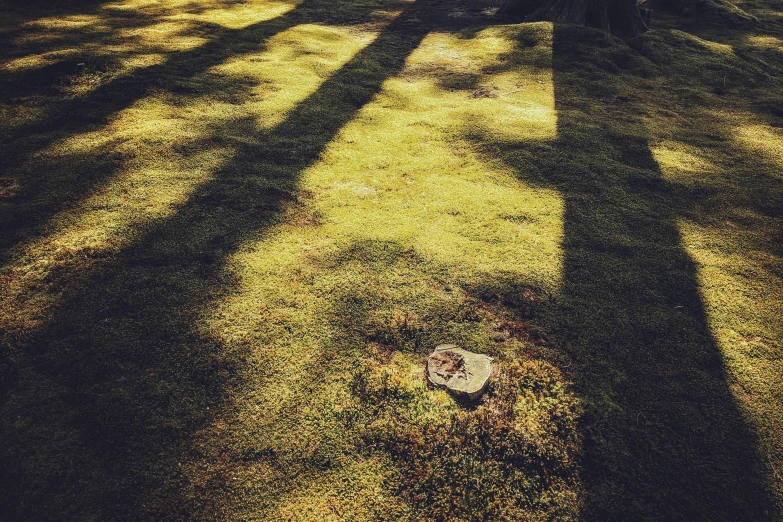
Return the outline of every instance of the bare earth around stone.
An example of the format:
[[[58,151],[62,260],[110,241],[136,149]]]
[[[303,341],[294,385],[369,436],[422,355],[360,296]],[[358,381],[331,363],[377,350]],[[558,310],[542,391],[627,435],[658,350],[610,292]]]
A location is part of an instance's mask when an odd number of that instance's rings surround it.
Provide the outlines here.
[[[465,397],[474,400],[478,398],[486,391],[493,368],[493,358],[486,355],[472,352],[460,348],[452,344],[438,346],[428,358],[426,371],[428,379],[433,385],[445,388],[457,396]]]

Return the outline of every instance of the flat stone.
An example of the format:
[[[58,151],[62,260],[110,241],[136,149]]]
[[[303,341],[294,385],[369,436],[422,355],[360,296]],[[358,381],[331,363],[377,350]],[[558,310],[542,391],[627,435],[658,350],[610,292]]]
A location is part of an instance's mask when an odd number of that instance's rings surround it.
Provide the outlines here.
[[[456,396],[468,398],[474,400],[480,397],[486,390],[488,386],[493,367],[493,358],[483,354],[474,353],[460,348],[453,344],[439,345],[428,358],[426,372],[429,381],[435,386],[445,388]]]

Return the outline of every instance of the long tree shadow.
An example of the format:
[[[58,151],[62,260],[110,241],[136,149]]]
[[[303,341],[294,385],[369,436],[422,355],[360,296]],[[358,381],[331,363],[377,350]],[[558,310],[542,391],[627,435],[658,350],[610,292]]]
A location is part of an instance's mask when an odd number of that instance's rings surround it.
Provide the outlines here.
[[[40,233],[41,227],[58,212],[88,194],[117,171],[109,155],[77,176],[59,173],[51,158],[41,157],[41,152],[60,140],[105,127],[115,115],[153,92],[165,91],[205,95],[207,92],[192,92],[192,87],[183,84],[232,57],[262,51],[266,42],[275,35],[299,25],[308,23],[359,24],[377,21],[377,17],[368,6],[344,2],[337,5],[316,0],[306,0],[285,14],[238,29],[217,26],[213,28],[213,36],[205,43],[187,51],[166,54],[165,62],[138,69],[103,82],[86,94],[65,97],[52,103],[38,115],[11,126],[4,125],[0,149],[0,167],[7,176],[16,175],[18,187],[13,196],[5,199],[0,210],[0,221],[10,232],[0,237],[0,252],[6,254],[17,244]],[[61,76],[74,73],[78,61],[70,59],[37,69],[0,74],[0,97],[13,97],[21,88],[29,94],[41,77],[48,84],[56,83]],[[227,85],[214,85],[212,90],[217,93],[226,89]],[[384,7],[394,7],[394,1]],[[100,56],[91,59],[102,62]]]
[[[683,248],[677,225],[677,193],[662,178],[644,138],[589,124],[589,119],[573,99],[584,97],[597,110],[609,110],[610,100],[592,85],[578,85],[578,65],[588,58],[580,53],[580,31],[556,25],[553,40],[553,74],[559,138],[553,149],[564,162],[551,165],[536,178],[559,189],[565,199],[563,297],[551,321],[562,337],[585,349],[584,382],[587,403],[586,482],[588,493],[587,516],[592,519],[762,520],[770,517],[769,504],[758,467],[755,435],[748,429],[728,387],[721,354],[711,334],[700,293],[696,267]],[[575,148],[594,150],[589,166],[570,163],[567,158]]]
[[[232,281],[224,269],[228,256],[279,219],[281,206],[298,204],[297,179],[339,131],[381,88],[384,81],[401,70],[407,58],[430,29],[425,5],[412,4],[371,43],[287,115],[286,121],[269,131],[260,133],[252,117],[215,128],[215,135],[234,144],[238,153],[171,218],[156,224],[113,259],[73,282],[45,327],[15,348],[17,382],[2,406],[4,418],[15,420],[2,426],[3,439],[0,507],[9,520],[46,520],[59,517],[127,520],[166,515],[192,518],[188,505],[176,499],[180,465],[186,458],[188,438],[218,409],[236,382],[242,355],[221,353],[221,344],[198,328],[198,318],[218,296],[231,291]],[[214,44],[221,62],[230,50]],[[252,47],[257,45],[258,33],[250,33]]]
[[[562,292],[555,302],[542,308],[540,320],[562,342],[577,348],[582,360],[580,380],[586,404],[584,478],[587,496],[584,517],[590,520],[767,520],[774,516],[758,459],[756,435],[747,427],[728,385],[722,356],[709,328],[695,265],[683,248],[677,222],[681,210],[689,207],[687,198],[663,178],[646,142],[644,125],[631,102],[614,126],[605,125],[606,113],[618,114],[614,89],[595,73],[594,48],[607,47],[602,33],[571,26],[554,26],[552,64],[558,139],[550,143],[486,146],[485,153],[510,165],[524,181],[557,189],[565,200]]]

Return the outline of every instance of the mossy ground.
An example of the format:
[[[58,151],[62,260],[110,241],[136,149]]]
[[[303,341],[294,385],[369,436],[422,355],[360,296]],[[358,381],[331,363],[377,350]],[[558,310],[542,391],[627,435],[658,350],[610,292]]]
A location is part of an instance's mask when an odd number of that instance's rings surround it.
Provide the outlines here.
[[[783,518],[783,38],[780,5],[760,0],[738,4],[759,23],[726,25],[700,23],[659,12],[651,32],[625,43],[597,30],[542,23],[506,25],[492,17],[492,2],[362,0],[282,2],[213,0],[28,3],[0,3],[2,18],[0,225],[0,394],[0,509],[7,520],[773,520]],[[455,343],[496,357],[499,371],[487,397],[476,405],[458,404],[444,392],[428,389],[423,377],[423,359],[439,343]]]

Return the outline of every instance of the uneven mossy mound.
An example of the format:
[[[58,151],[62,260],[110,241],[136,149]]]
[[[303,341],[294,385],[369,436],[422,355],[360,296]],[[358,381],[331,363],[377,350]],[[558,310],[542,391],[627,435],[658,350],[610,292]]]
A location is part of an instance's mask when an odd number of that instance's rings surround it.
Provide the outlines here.
[[[671,0],[666,3],[679,13],[684,16],[692,18],[696,23],[703,24],[710,24],[719,25],[732,28],[752,28],[759,24],[759,20],[754,16],[746,12],[730,1],[728,0]]]
[[[767,86],[771,87],[777,83],[776,75],[780,73],[774,63],[768,63],[745,51],[738,50],[731,46],[703,40],[692,34],[675,30],[652,30],[628,42],[632,49],[655,65],[659,71],[671,73],[671,82],[695,86],[716,86],[750,88],[758,86]]]
[[[441,392],[429,391],[422,381],[420,367],[405,356],[396,355],[388,362],[371,364],[358,374],[353,387],[360,406],[348,414],[351,424],[358,426],[369,456],[381,449],[387,452],[395,472],[387,479],[390,489],[404,498],[418,518],[429,520],[471,520],[479,513],[490,519],[541,519],[578,520],[582,502],[579,481],[579,456],[582,448],[576,423],[580,414],[579,400],[560,371],[528,350],[525,354],[509,354],[493,381],[490,393],[477,407],[462,408]]]

